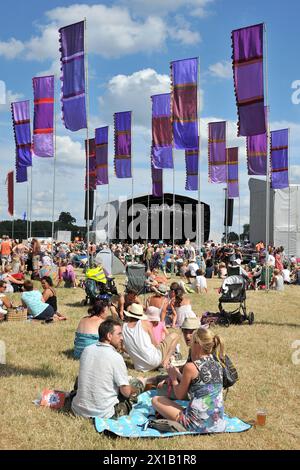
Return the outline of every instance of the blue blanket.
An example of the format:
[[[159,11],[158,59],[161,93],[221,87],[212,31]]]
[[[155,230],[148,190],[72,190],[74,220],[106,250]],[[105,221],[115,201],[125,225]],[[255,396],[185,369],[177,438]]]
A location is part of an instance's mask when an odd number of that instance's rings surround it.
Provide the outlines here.
[[[181,435],[198,434],[194,432],[161,433],[154,429],[149,428],[145,429],[145,425],[150,417],[154,419],[154,410],[151,405],[151,398],[156,395],[156,391],[152,390],[139,395],[137,404],[133,408],[129,416],[124,416],[117,419],[109,419],[95,418],[95,428],[100,433],[106,430],[121,437],[134,437],[138,438],[147,437],[169,437]],[[232,418],[225,415],[226,424],[226,428],[225,432],[232,433],[244,432],[250,429],[251,425],[244,422],[237,418]],[[183,406],[187,406],[187,402],[178,400],[177,403]]]

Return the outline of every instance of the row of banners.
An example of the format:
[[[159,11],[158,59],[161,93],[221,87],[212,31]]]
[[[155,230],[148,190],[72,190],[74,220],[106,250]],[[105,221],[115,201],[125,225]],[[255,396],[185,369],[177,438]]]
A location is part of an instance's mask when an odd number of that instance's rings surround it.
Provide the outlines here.
[[[185,151],[186,173],[186,190],[198,191],[199,155],[198,90],[198,57],[171,62],[171,92],[152,96],[152,131],[151,164],[153,196],[163,196],[163,170],[174,168],[173,155],[173,148]],[[268,114],[265,106],[263,66],[264,36],[264,25],[260,24],[232,31],[232,60],[235,92],[238,115],[238,136],[246,136],[248,175],[267,175],[268,141]],[[27,168],[32,165],[32,155],[39,157],[54,157],[54,76],[33,78],[34,106],[33,139],[31,139],[30,118],[30,101],[25,101],[12,103],[12,112],[16,149],[16,182],[21,183],[27,181]],[[74,132],[87,127],[85,67],[84,21],[60,29],[62,119],[66,128]],[[228,197],[239,197],[238,164],[238,147],[226,148],[226,122],[209,122],[208,139],[209,182],[214,183],[226,183],[228,187]],[[86,142],[86,154],[89,171],[86,176],[86,189],[95,190],[97,186],[109,184],[108,171],[108,126],[96,129],[94,138]],[[132,112],[114,113],[114,170],[117,178],[132,178]],[[270,132],[270,150],[271,184],[273,189],[288,187],[288,129]]]

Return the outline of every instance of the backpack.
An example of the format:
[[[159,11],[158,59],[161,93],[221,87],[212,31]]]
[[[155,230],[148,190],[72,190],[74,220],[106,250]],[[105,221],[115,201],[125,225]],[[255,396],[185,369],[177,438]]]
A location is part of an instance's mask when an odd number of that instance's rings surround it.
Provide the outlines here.
[[[223,371],[223,389],[227,389],[232,386],[237,382],[238,378],[238,373],[236,369],[228,355],[225,355],[224,359],[223,360],[218,356],[215,353],[213,356],[215,360],[219,362],[221,364]]]

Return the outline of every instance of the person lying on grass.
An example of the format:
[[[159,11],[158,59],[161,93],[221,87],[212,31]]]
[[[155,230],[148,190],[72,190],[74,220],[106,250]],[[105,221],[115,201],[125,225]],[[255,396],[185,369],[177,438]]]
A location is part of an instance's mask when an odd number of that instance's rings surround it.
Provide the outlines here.
[[[191,351],[191,358],[193,362],[187,363],[184,367],[181,381],[179,383],[176,369],[170,365],[168,369],[168,374],[171,380],[174,393],[176,399],[181,400],[185,398],[188,393],[191,398],[186,408],[184,408],[168,398],[161,396],[157,396],[153,397],[152,402],[153,407],[160,415],[167,419],[176,421],[182,425],[187,431],[202,433],[224,432],[225,428],[223,396],[223,372],[221,364],[215,360],[212,354],[219,351],[221,359],[224,355],[224,347],[223,342],[218,336],[213,334],[209,329],[200,328],[193,333]]]
[[[122,330],[120,322],[111,318],[109,318],[101,323],[98,330],[99,336],[99,341],[85,348],[80,359],[80,364],[77,393],[73,399],[71,407],[74,414],[85,418],[101,417],[99,418],[117,418],[121,416],[129,414],[133,404],[136,403],[138,394],[144,390],[144,385],[142,380],[136,379],[129,380],[125,363],[121,355],[118,351],[121,350],[123,341]]]

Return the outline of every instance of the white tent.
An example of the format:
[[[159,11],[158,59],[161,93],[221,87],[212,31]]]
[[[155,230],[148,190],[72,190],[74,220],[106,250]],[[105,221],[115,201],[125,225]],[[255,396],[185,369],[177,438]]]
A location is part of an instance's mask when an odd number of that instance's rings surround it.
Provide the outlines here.
[[[95,263],[97,264],[101,264],[108,275],[124,274],[125,272],[125,267],[123,263],[112,253],[110,249],[103,249],[96,255],[95,259]]]

